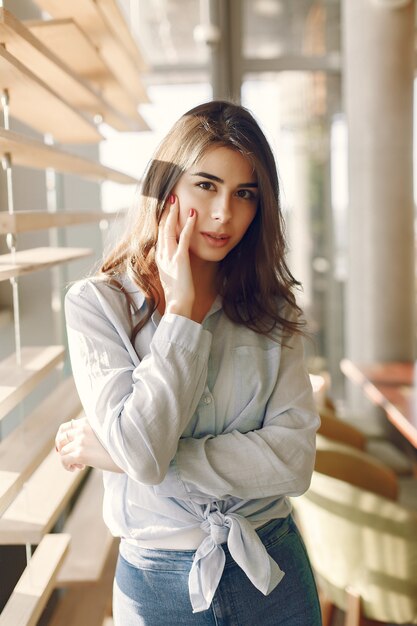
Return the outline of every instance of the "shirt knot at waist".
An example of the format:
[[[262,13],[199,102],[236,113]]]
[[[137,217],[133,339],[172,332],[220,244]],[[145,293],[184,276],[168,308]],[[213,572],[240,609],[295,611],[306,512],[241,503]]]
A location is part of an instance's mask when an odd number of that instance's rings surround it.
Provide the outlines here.
[[[215,545],[219,545],[227,541],[232,520],[219,511],[213,511],[208,516],[201,524],[200,526],[212,539]]]
[[[223,514],[217,510],[210,512],[201,524],[201,528],[209,535],[202,541],[195,554],[189,576],[189,590],[191,603],[194,613],[208,609],[210,605],[222,575],[226,559],[225,553],[220,544],[226,541],[231,556],[237,565],[241,567],[256,588],[266,596],[280,581],[285,574],[268,554],[259,537],[247,519],[235,513]]]

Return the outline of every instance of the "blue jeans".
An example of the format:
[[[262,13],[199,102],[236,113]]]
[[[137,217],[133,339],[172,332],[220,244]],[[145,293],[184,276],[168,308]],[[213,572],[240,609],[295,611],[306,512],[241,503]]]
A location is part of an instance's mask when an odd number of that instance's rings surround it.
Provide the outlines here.
[[[139,568],[132,565],[119,555],[116,571],[113,600],[114,626],[321,626],[321,616],[316,587],[309,561],[299,532],[290,514],[287,518],[272,521],[256,530],[268,552],[279,564],[285,575],[276,588],[267,596],[258,591],[232,559],[225,543],[226,566],[209,610],[193,614],[188,593],[188,575],[191,567],[194,551],[156,550],[142,550],[143,567]]]

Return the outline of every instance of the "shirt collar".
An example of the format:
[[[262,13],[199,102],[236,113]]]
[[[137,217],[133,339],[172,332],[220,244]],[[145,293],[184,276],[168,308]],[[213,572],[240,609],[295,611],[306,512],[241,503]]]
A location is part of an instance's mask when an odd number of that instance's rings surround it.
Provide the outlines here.
[[[146,306],[146,301],[145,297],[143,293],[136,284],[131,276],[127,273],[123,275],[120,281],[124,290],[128,293],[134,306],[137,311],[139,311]]]
[[[143,293],[136,284],[132,277],[125,273],[120,282],[129,295],[137,311],[140,311],[141,309],[146,307],[146,300]],[[212,304],[203,321],[203,323],[222,308],[222,296],[217,295]],[[151,317],[153,323],[157,326],[161,319],[161,315],[158,310],[155,310]]]

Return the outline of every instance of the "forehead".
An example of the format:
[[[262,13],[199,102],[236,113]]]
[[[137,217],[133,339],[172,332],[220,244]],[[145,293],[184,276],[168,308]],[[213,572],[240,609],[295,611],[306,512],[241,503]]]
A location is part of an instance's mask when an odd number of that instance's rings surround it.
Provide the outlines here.
[[[234,179],[239,179],[238,182],[256,182],[257,178],[256,173],[250,160],[243,155],[239,151],[223,146],[212,148],[203,154],[190,169],[190,173],[200,171],[212,174],[222,178],[233,176]]]

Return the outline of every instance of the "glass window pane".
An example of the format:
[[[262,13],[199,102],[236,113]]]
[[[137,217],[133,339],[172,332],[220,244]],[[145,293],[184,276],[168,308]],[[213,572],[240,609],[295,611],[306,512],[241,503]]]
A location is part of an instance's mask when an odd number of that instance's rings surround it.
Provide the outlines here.
[[[270,59],[285,55],[296,55],[319,56],[340,51],[340,2],[333,0],[322,1],[306,0],[243,0],[243,53],[245,58],[264,59]]]
[[[194,38],[194,29],[200,22],[200,0],[163,1],[153,2],[146,0],[134,0],[134,12],[135,18],[133,25],[139,44],[151,66],[163,65],[192,64],[200,65],[208,62],[208,51],[207,47],[196,42]]]
[[[314,333],[314,341],[309,348],[320,366],[330,370],[335,380],[339,375],[339,361],[343,354],[343,334],[342,303],[345,278],[344,265],[346,245],[344,224],[346,205],[344,194],[346,190],[345,170],[346,144],[343,139],[340,117],[340,78],[317,72],[281,72],[245,76],[242,92],[242,101],[254,114],[264,129],[276,156],[280,180],[281,200],[286,222],[289,247],[288,260],[291,271],[303,287],[298,299],[306,314],[311,329]],[[331,192],[332,170],[334,179],[340,186],[336,195]],[[333,133],[334,159],[332,155],[332,129]],[[339,120],[339,125],[333,128],[335,120]]]

